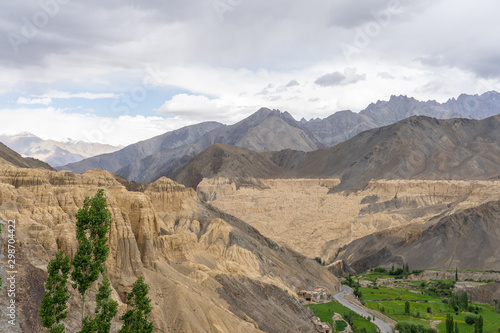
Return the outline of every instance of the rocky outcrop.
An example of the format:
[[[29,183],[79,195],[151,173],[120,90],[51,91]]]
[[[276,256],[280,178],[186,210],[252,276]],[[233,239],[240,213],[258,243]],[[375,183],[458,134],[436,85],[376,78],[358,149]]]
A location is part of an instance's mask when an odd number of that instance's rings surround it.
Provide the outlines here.
[[[0,217],[3,221],[16,220],[18,249],[23,260],[23,278],[31,283],[24,285],[19,303],[25,307],[20,318],[21,329],[26,332],[39,331],[38,307],[40,302],[47,263],[60,248],[69,255],[75,254],[75,214],[82,205],[85,197],[94,195],[98,188],[104,188],[113,221],[109,235],[110,254],[106,263],[106,272],[110,278],[114,297],[119,303],[120,314],[125,310],[125,298],[137,276],[143,276],[150,287],[153,308],[152,317],[158,332],[182,331],[187,332],[256,332],[276,329],[271,323],[280,321],[284,331],[295,331],[295,324],[305,332],[312,331],[311,313],[305,310],[294,300],[299,290],[322,286],[329,288],[332,293],[339,289],[339,282],[332,274],[312,260],[270,240],[244,222],[200,201],[194,191],[165,178],[130,192],[112,174],[99,170],[92,170],[80,175],[69,172],[54,172],[38,169],[22,169],[9,166],[0,166]],[[71,331],[77,331],[80,314],[78,296],[73,292],[67,325]],[[86,311],[92,311],[95,302],[91,297]],[[113,328],[118,329],[119,323],[115,322]],[[259,307],[260,303],[270,306]],[[5,258],[0,265],[5,265]]]
[[[337,260],[327,266],[327,269],[333,274],[338,277],[342,277],[346,276],[350,274],[355,274],[356,272],[343,260]]]

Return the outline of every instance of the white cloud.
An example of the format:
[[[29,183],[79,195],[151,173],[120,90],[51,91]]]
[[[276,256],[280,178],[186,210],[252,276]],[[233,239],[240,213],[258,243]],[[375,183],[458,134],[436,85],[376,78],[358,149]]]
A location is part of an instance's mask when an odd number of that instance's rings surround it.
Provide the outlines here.
[[[91,99],[89,100],[95,99],[114,98],[118,98],[120,94],[112,93],[101,93],[83,92],[73,93],[55,90],[52,90],[47,93],[38,97],[45,98],[56,99],[54,98],[63,99],[78,98]]]
[[[161,117],[123,116],[117,118],[105,117],[100,117],[93,114],[75,114],[67,113],[60,109],[50,107],[34,109],[29,108],[13,109],[0,109],[0,117],[2,121],[1,134],[13,134],[23,132],[30,132],[44,139],[63,140],[68,138],[90,142],[107,143],[117,145],[121,144],[126,145],[142,140],[185,126],[196,123],[196,121],[178,117],[168,118]]]
[[[29,97],[25,97],[23,96],[19,97],[16,103],[23,105],[34,105],[38,104],[45,105],[50,105],[54,99],[67,99],[76,98],[93,99],[114,98],[118,98],[120,94],[110,93],[97,93],[85,92],[73,93],[53,90],[48,93],[40,95],[32,95]]]
[[[16,103],[19,104],[27,105],[31,105],[38,104],[47,105],[51,104],[52,100],[51,98],[47,97],[34,98],[24,97],[19,97]]]
[[[163,104],[156,112],[169,116],[176,116],[183,119],[188,119],[201,121],[218,120],[233,122],[240,120],[241,114],[256,111],[255,107],[238,105],[231,101],[220,99],[210,99],[205,96],[199,95],[177,94]]]

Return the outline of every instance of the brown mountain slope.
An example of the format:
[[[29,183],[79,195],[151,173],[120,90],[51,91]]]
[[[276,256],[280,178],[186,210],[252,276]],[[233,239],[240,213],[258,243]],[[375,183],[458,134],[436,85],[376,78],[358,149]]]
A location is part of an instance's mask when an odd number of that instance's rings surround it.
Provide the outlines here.
[[[218,143],[251,149],[255,151],[275,151],[290,148],[306,151],[310,151],[325,147],[310,134],[300,123],[295,121],[291,115],[285,112],[263,108],[245,119],[235,124],[218,128],[202,136],[191,144],[172,149],[164,150],[133,162],[115,172],[126,179],[144,183],[150,182],[162,176],[169,176],[177,169],[184,166],[197,154],[201,153],[210,146]]]
[[[364,188],[371,179],[471,179],[498,179],[500,175],[500,115],[482,120],[457,119],[441,120],[420,116],[416,116],[401,121],[395,124],[363,132],[353,138],[330,149],[320,150],[307,154],[303,163],[294,170],[297,177],[339,177],[342,183],[334,190],[338,191]]]
[[[184,185],[194,188],[205,178],[221,177],[225,177],[232,180],[239,186],[246,184],[259,185],[255,183],[255,178],[268,178],[277,176],[283,174],[284,170],[271,161],[268,154],[262,154],[243,148],[220,144],[214,144],[201,153],[197,155],[184,167],[171,174],[171,178]]]
[[[165,178],[144,186],[126,182],[105,171],[92,170],[80,175],[69,172],[55,172],[38,169],[23,169],[10,166],[0,166],[0,217],[4,223],[8,220],[16,220],[16,256],[19,260],[17,282],[20,287],[16,298],[23,306],[19,308],[19,326],[15,328],[23,332],[40,332],[38,310],[43,292],[47,262],[60,249],[70,255],[75,253],[75,215],[86,197],[94,194],[98,188],[104,188],[113,221],[109,235],[110,254],[106,263],[106,270],[112,285],[114,298],[119,302],[119,315],[126,311],[125,298],[137,276],[143,276],[149,285],[153,308],[152,317],[157,332],[280,332],[284,331],[313,332],[312,313],[295,300],[298,290],[323,286],[333,292],[339,289],[339,282],[332,274],[315,262],[272,241],[244,222],[201,202],[194,191]],[[79,330],[80,311],[76,296],[71,298],[68,318],[65,322],[70,332]],[[1,251],[0,276],[5,280],[5,251]],[[87,311],[92,311],[96,301],[90,296]],[[8,298],[1,298],[0,308],[6,309]],[[0,234],[2,244],[6,244],[6,232]],[[113,325],[113,332],[120,326],[116,319]],[[130,193],[122,184],[136,191]]]
[[[366,131],[332,148],[319,150],[307,153],[290,150],[262,154],[252,153],[236,148],[230,150],[226,148],[223,164],[225,168],[217,168],[207,172],[207,165],[215,165],[220,162],[219,156],[211,152],[193,160],[204,163],[189,163],[183,168],[173,173],[172,177],[182,183],[193,187],[201,181],[200,177],[212,177],[222,176],[230,179],[246,177],[261,178],[340,178],[341,182],[334,191],[364,189],[370,180],[379,179],[472,180],[492,180],[500,178],[500,115],[482,120],[453,119],[441,120],[420,116],[415,116],[385,127]],[[249,160],[242,164],[240,156],[250,156],[259,163],[252,165]],[[229,155],[233,157],[236,167],[232,168]]]
[[[54,170],[49,164],[33,158],[24,158],[19,154],[6,146],[0,142],[0,164],[7,164],[23,168],[41,168],[49,170]]]
[[[359,272],[378,266],[384,266],[388,267],[394,263],[408,263],[412,269],[447,269],[500,270],[500,201],[492,201],[472,208],[463,210],[450,214],[445,212],[423,224],[417,224],[385,230],[361,238],[340,249],[336,258],[344,260],[354,269]]]

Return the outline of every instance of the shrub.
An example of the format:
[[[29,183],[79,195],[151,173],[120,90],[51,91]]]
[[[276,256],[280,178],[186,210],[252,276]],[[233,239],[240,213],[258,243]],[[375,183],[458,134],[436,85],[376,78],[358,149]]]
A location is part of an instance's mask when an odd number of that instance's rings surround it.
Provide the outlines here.
[[[476,316],[472,315],[467,315],[466,314],[465,319],[466,324],[471,325],[473,325],[474,324],[476,320]]]
[[[375,267],[374,270],[374,272],[384,273],[387,272],[386,268],[380,267]]]
[[[429,314],[433,313],[433,311],[431,307],[427,307],[427,313],[431,313]]]
[[[401,321],[400,323],[399,321],[395,327],[396,330],[399,330],[400,333],[436,333],[438,332],[434,329],[425,327],[422,323],[417,323]]]

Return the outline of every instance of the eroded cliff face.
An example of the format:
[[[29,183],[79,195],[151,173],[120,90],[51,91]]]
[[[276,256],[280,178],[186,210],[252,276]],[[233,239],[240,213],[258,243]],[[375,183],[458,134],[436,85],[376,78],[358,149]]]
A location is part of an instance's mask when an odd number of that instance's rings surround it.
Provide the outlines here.
[[[106,263],[106,270],[113,288],[113,296],[119,303],[119,314],[126,310],[126,296],[138,276],[143,276],[149,285],[153,308],[152,317],[157,332],[207,332],[312,331],[311,312],[298,304],[295,299],[298,290],[324,286],[332,292],[339,290],[339,281],[323,267],[295,252],[266,238],[246,223],[201,202],[194,191],[165,178],[139,188],[143,191],[129,191],[109,173],[101,170],[92,170],[80,175],[69,172],[57,172],[35,169],[21,169],[9,166],[0,166],[0,217],[3,221],[16,220],[19,263],[20,278],[26,280],[19,292],[19,303],[25,307],[19,310],[19,328],[24,332],[40,331],[40,320],[37,314],[43,292],[47,264],[59,248],[72,257],[76,250],[75,231],[75,213],[82,207],[85,197],[94,195],[98,188],[104,188],[113,220],[109,235],[110,254]],[[80,313],[78,296],[72,291],[69,316],[66,322],[69,331],[79,330]],[[93,311],[94,303],[92,297],[85,311]],[[112,329],[117,330],[120,324],[116,320]],[[5,255],[0,263],[5,266]]]
[[[414,180],[385,180],[371,181],[364,190],[355,192],[338,192],[330,190],[339,184],[339,180],[325,179],[258,179],[265,186],[255,187],[238,187],[230,180],[223,178],[206,178],[197,187],[198,194],[210,203],[250,223],[265,235],[310,257],[321,256],[329,262],[335,258],[339,248],[355,240],[378,231],[399,227],[421,224],[440,214],[452,214],[460,210],[475,207],[493,200],[500,198],[500,181],[436,181]]]

